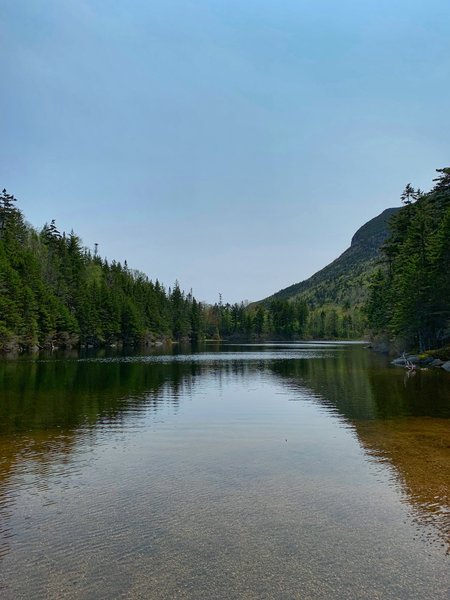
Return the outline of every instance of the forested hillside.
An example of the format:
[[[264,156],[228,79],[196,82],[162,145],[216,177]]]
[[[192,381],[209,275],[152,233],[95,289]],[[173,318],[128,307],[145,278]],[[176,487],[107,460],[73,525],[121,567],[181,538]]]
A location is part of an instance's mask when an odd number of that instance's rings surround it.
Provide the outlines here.
[[[303,338],[357,338],[363,334],[363,321],[360,310],[362,281],[367,278],[366,265],[378,251],[378,247],[385,235],[385,213],[362,228],[355,235],[350,249],[343,255],[308,281],[288,289],[304,292],[294,297],[284,291],[267,301],[246,307],[243,303],[232,304],[219,302],[212,306],[198,302],[191,294],[185,294],[176,282],[171,289],[151,280],[144,274],[114,260],[110,262],[83,246],[80,238],[73,231],[69,234],[59,232],[53,220],[39,231],[27,224],[15,198],[4,190],[0,196],[0,351],[20,351],[43,348],[66,348],[81,345],[146,344],[161,340],[184,340],[254,338],[298,339]]]
[[[176,283],[172,290],[166,291],[157,281],[153,283],[145,275],[115,261],[110,263],[83,247],[80,239],[75,233],[61,234],[53,221],[37,231],[26,223],[14,197],[4,190],[0,196],[0,350],[21,350],[42,347],[70,347],[79,343],[95,345],[121,343],[138,343],[165,338],[203,337],[201,307],[191,295],[185,295]]]
[[[96,346],[122,344],[147,344],[162,340],[186,340],[195,341],[207,338],[262,337],[275,336],[288,339],[306,335],[307,306],[304,302],[277,301],[268,308],[247,309],[243,303],[206,305],[197,301],[191,293],[185,294],[177,283],[167,290],[157,280],[153,282],[144,274],[114,260],[110,262],[83,246],[80,238],[73,231],[69,234],[59,232],[53,220],[39,231],[27,224],[14,196],[3,190],[0,196],[0,352],[36,350],[42,348],[66,348],[82,345]]]
[[[433,189],[427,193],[415,189],[408,183],[402,195],[404,206],[391,220],[391,234],[383,248],[383,265],[376,271],[371,284],[371,292],[367,307],[368,318],[373,334],[394,343],[401,349],[416,348],[421,351],[450,343],[450,168],[439,169]]]
[[[370,330],[374,336],[421,350],[450,342],[450,169],[441,169],[433,189],[426,194],[407,186],[402,197],[404,208],[386,210],[355,232],[350,248],[337,259],[307,280],[284,289],[263,301],[246,307],[242,303],[206,305],[182,291],[177,283],[170,289],[119,262],[110,262],[85,247],[75,233],[60,233],[54,221],[37,230],[27,224],[15,198],[4,190],[0,196],[0,352],[83,345],[126,344],[147,344],[159,340],[231,339],[241,337],[290,339],[325,338],[360,338]]]
[[[308,279],[284,289],[261,302],[263,306],[270,307],[273,302],[282,300],[290,302],[294,300],[306,302],[309,312],[308,319],[304,329],[308,336],[322,338],[357,338],[363,335],[367,327],[367,320],[363,307],[368,295],[370,278],[377,266],[381,247],[389,234],[389,223],[391,218],[400,208],[389,208],[361,227],[352,238],[351,245],[341,256]]]

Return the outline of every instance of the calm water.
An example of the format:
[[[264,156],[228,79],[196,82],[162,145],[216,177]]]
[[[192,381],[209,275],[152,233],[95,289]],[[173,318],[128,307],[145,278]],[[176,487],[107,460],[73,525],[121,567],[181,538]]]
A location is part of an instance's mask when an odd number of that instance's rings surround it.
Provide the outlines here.
[[[390,367],[385,359],[355,345],[206,345],[202,350],[138,356],[51,357],[0,363],[0,594],[3,599],[31,598],[270,599],[406,599],[449,599],[450,589],[450,374],[429,370],[407,378],[403,370]]]

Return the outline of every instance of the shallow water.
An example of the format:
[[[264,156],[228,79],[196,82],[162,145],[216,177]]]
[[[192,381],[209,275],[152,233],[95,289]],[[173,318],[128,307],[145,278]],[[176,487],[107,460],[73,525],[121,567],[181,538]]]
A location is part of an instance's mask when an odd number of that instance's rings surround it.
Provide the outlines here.
[[[197,350],[176,350],[171,354],[49,357],[0,363],[0,590],[2,598],[293,599],[448,599],[450,585],[450,375],[439,371],[422,371],[410,377],[359,345],[312,344],[234,345],[212,344]]]

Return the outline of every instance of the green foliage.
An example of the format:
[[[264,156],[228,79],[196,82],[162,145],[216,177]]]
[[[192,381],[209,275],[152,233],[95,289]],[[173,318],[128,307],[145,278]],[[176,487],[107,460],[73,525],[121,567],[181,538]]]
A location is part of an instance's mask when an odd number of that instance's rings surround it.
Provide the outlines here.
[[[158,281],[152,282],[146,275],[114,261],[110,263],[83,247],[80,239],[73,231],[68,235],[59,232],[53,220],[38,232],[26,224],[13,196],[4,190],[0,196],[0,350],[27,349],[34,347],[68,347],[78,344],[146,343],[156,339],[188,339],[248,337],[355,339],[363,336],[369,326],[373,332],[399,338],[422,349],[447,343],[450,336],[450,169],[440,169],[432,192],[424,194],[408,184],[402,195],[404,208],[387,210],[357,231],[350,247],[339,258],[304,282],[292,286],[257,304],[246,306],[242,303],[203,305],[191,295],[183,292],[177,282],[168,292]]]
[[[97,345],[108,343],[140,343],[163,338],[182,339],[191,337],[200,340],[204,334],[204,307],[190,295],[185,295],[176,283],[172,292],[167,292],[157,280],[154,284],[143,274],[129,269],[127,264],[110,263],[84,249],[80,239],[73,231],[68,235],[58,232],[54,219],[38,233],[26,224],[13,196],[4,190],[0,196],[0,350],[17,350],[35,347],[69,347],[79,343]]]
[[[388,236],[388,220],[400,209],[392,208],[386,210],[360,228],[353,237],[350,247],[338,258],[308,279],[284,289],[259,303],[267,309],[281,301],[289,303],[300,301],[306,306],[308,313],[307,319],[299,319],[305,323],[300,329],[294,324],[290,327],[285,323],[283,327],[278,326],[280,315],[276,314],[273,331],[283,336],[323,339],[357,339],[362,337],[367,329],[367,316],[363,309],[367,299],[371,276],[377,268],[377,264],[380,254],[380,248]]]
[[[392,218],[390,236],[383,248],[384,263],[372,278],[366,310],[371,329],[376,334],[383,334],[407,347],[415,347],[421,350],[444,345],[450,338],[450,168],[439,169],[435,187],[427,194],[414,190],[409,183],[402,196],[405,207]]]
[[[207,338],[259,337],[258,338],[271,336],[286,339],[300,338],[305,336],[308,317],[308,309],[306,303],[301,300],[290,301],[282,300],[275,300],[267,307],[260,305],[246,306],[242,303],[228,304],[224,305],[220,303],[210,307],[204,307],[203,321]]]

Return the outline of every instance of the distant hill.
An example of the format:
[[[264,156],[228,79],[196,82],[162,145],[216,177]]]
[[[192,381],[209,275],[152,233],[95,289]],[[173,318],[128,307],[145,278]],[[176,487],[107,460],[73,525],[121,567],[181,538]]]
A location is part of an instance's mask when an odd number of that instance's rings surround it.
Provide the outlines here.
[[[362,226],[353,236],[350,247],[334,261],[307,279],[281,290],[260,302],[265,305],[274,299],[287,300],[300,297],[306,301],[312,310],[325,306],[335,306],[345,309],[361,305],[367,295],[367,283],[370,276],[380,255],[380,249],[389,234],[389,219],[401,208],[389,208]]]

